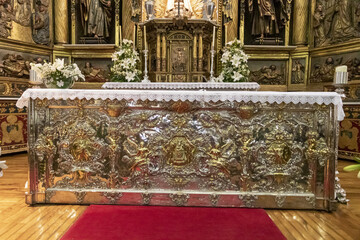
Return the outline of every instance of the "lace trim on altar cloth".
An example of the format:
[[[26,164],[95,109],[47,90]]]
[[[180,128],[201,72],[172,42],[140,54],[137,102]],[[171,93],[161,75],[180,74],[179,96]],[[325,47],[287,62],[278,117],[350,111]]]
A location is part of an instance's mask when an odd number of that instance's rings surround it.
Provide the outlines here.
[[[343,109],[342,96],[334,92],[273,92],[241,91],[191,91],[141,90],[105,90],[101,89],[95,90],[82,90],[44,89],[27,89],[17,102],[16,106],[20,108],[27,106],[30,99],[53,99],[57,100],[62,99],[68,99],[72,100],[76,99],[99,99],[103,100],[107,99],[114,100],[129,100],[172,101],[190,101],[211,102],[226,101],[262,103],[274,103],[315,104],[335,105],[335,109],[338,121],[342,121],[345,115]]]
[[[164,83],[160,82],[150,83],[133,83],[123,82],[125,83],[119,82],[107,82],[102,85],[102,88],[107,89],[153,89],[184,90],[188,90],[192,89],[196,90],[203,89],[218,89],[241,90],[251,90],[255,91],[259,89],[260,85],[254,82],[234,83],[213,83],[209,82],[205,83]]]

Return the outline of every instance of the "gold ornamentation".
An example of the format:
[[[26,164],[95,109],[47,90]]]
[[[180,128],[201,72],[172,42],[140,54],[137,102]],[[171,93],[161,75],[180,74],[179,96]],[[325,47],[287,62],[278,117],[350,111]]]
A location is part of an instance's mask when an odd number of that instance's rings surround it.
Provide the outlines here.
[[[193,160],[193,156],[196,149],[194,145],[184,136],[180,135],[179,135],[171,139],[169,143],[167,145],[166,144],[164,149],[166,153],[167,160],[167,164],[175,166],[183,166],[188,164],[192,162]]]
[[[47,190],[45,193],[45,201],[46,203],[50,203],[52,197],[56,195],[56,191]]]
[[[286,196],[282,195],[279,195],[279,194],[275,197],[275,201],[277,205],[279,208],[283,207],[284,204],[286,199]]]
[[[239,198],[242,202],[242,206],[246,207],[247,208],[253,208],[255,205],[256,200],[258,200],[258,196],[257,195],[253,195],[248,193],[249,194],[245,194],[239,195]]]
[[[151,200],[152,196],[152,194],[147,192],[146,192],[142,193],[143,206],[144,205],[150,205]]]
[[[104,196],[109,200],[110,204],[116,204],[117,202],[123,195],[121,192],[103,192],[102,195]]]
[[[57,192],[57,202],[65,191],[77,192],[79,203],[83,203],[86,193],[95,190],[105,195],[91,195],[88,201],[104,201],[104,196],[109,199],[109,203],[119,204],[118,195],[111,193],[128,192],[141,204],[164,204],[186,205],[190,197],[204,201],[206,205],[219,205],[218,199],[221,198],[221,206],[229,204],[228,200],[234,202],[239,197],[245,207],[253,207],[258,198],[259,207],[268,196],[289,196],[296,198],[302,207],[310,207],[309,202],[303,197],[314,193],[317,199],[323,199],[320,185],[313,185],[314,179],[320,183],[325,181],[322,167],[334,154],[326,144],[334,141],[336,134],[330,134],[334,124],[331,105],[237,103],[225,101],[215,103],[193,102],[183,102],[116,100],[34,100],[31,104],[36,112],[36,116],[30,115],[32,137],[30,143],[31,164],[38,174],[31,177],[38,183],[32,191],[37,192],[48,189]],[[281,203],[282,198],[277,201],[270,201],[269,207],[285,207]],[[120,203],[128,203],[129,198],[122,198]],[[163,197],[164,192],[171,193],[167,199]],[[291,201],[287,201],[286,207],[294,206]],[[117,113],[110,114],[110,109]]]
[[[210,195],[209,194],[210,201],[213,207],[216,207],[218,203],[220,196],[214,193]]]
[[[173,202],[174,202],[176,206],[185,206],[187,202],[190,197],[189,194],[185,194],[180,192],[178,193],[173,193],[169,194],[169,196]]]
[[[267,143],[269,144],[269,146],[266,152],[267,155],[269,159],[270,160],[274,163],[278,165],[285,165],[290,160],[291,156],[291,145],[293,136],[280,126],[277,126],[273,128],[271,132],[265,135]]]
[[[74,193],[76,197],[78,205],[79,204],[83,203],[85,197],[87,193],[88,192],[82,191],[78,191],[74,192]]]
[[[157,13],[154,15],[158,18],[172,18],[178,15],[178,1],[180,0],[158,0],[156,1],[155,2],[155,12]],[[198,19],[202,18],[203,14],[203,12],[204,4],[202,0],[184,0],[180,7],[181,15],[190,18],[194,18]]]

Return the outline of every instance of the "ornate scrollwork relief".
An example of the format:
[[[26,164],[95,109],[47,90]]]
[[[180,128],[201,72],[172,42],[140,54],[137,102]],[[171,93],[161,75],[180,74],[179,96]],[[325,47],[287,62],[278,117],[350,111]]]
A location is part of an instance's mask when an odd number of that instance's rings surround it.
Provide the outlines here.
[[[213,207],[216,207],[218,203],[220,196],[218,194],[212,193],[214,194],[209,195],[210,201]]]
[[[140,195],[142,195],[143,205],[149,205],[151,201],[152,195],[151,193],[145,192]]]
[[[328,45],[345,41],[351,39],[356,38],[360,36],[360,29],[359,25],[360,19],[360,3],[356,1],[329,1],[317,0],[315,9],[313,17],[314,39],[314,43],[316,47],[328,46]]]
[[[253,195],[248,193],[246,194],[239,195],[239,198],[242,202],[242,206],[249,208],[251,208],[255,206],[254,204],[258,198],[258,196],[257,195]]]
[[[103,192],[102,195],[108,199],[111,204],[116,204],[117,202],[123,195],[121,192]]]
[[[280,208],[283,207],[284,204],[286,200],[286,196],[282,195],[277,195],[275,198],[276,205]]]
[[[177,205],[175,206],[185,206],[187,202],[190,197],[189,194],[179,193],[173,193],[169,194],[170,199]]]
[[[78,205],[79,204],[83,203],[85,197],[87,193],[88,192],[82,191],[78,191],[74,192],[74,193],[76,197]]]
[[[44,100],[36,100],[34,105],[37,112],[36,119],[38,127],[31,131],[37,131],[35,142],[30,147],[38,165],[39,181],[42,185],[59,191],[66,189],[85,193],[88,189],[99,189],[111,203],[117,203],[121,196],[110,194],[114,189],[135,190],[140,191],[143,204],[149,204],[154,190],[161,189],[179,192],[168,196],[177,205],[185,205],[190,195],[187,191],[197,191],[214,194],[210,198],[211,204],[215,205],[225,191],[236,192],[243,201],[244,206],[252,206],[257,197],[254,192],[266,193],[274,192],[280,195],[291,193],[308,193],[313,191],[310,185],[316,167],[310,163],[323,164],[326,159],[321,157],[329,137],[324,133],[329,120],[329,107],[318,106],[314,112],[314,106],[306,105],[235,103],[226,102],[212,103],[201,103],[195,102],[183,104],[182,102],[124,101],[67,100],[64,107],[64,101]],[[318,136],[311,135],[312,131],[318,132]],[[146,191],[151,189],[151,194]]]

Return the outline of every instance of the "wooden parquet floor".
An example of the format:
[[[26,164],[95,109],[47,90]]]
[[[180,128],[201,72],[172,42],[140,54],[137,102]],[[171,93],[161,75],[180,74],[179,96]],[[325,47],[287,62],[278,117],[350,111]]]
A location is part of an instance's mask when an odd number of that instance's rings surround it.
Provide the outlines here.
[[[25,204],[24,200],[25,184],[27,180],[27,154],[18,154],[10,156],[1,156],[0,160],[6,160],[9,167],[5,172],[4,177],[0,178],[0,240],[21,239],[19,240],[34,239],[38,240],[45,239],[59,239],[84,211],[88,206],[66,205],[39,205],[32,207]],[[289,239],[356,239],[360,240],[360,179],[356,179],[356,172],[349,173],[343,172],[341,168],[352,163],[347,161],[339,161],[340,178],[343,187],[347,191],[347,195],[350,201],[347,205],[339,205],[338,210],[332,213],[317,211],[277,210],[266,210],[269,215],[285,236]]]

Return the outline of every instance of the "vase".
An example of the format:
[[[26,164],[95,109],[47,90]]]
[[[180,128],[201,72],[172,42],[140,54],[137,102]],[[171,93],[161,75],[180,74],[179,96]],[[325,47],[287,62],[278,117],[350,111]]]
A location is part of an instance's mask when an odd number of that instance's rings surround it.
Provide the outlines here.
[[[66,89],[72,88],[72,87],[74,84],[75,83],[74,78],[55,78],[57,79],[51,78],[47,78],[49,79],[44,79],[44,83],[47,89],[48,88]]]

